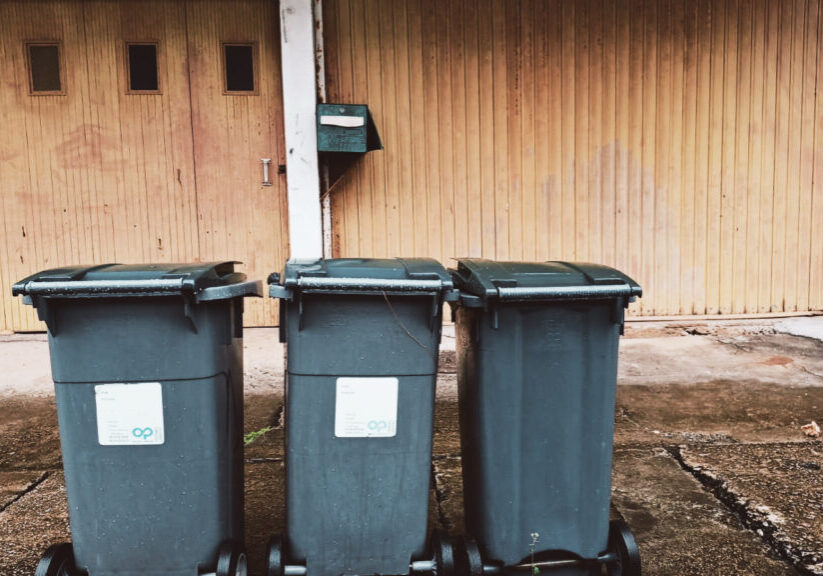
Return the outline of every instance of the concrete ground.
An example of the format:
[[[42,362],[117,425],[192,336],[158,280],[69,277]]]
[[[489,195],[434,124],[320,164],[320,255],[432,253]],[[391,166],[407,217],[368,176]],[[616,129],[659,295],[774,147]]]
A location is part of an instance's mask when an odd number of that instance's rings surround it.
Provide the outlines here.
[[[630,323],[621,345],[614,460],[613,514],[627,520],[637,536],[645,575],[823,575],[823,441],[805,436],[799,428],[813,420],[823,423],[823,317],[769,321]],[[0,576],[32,575],[39,555],[47,545],[70,538],[46,340],[43,335],[0,336]],[[247,540],[252,576],[262,576],[264,547],[268,534],[283,530],[283,359],[274,329],[255,329],[246,331],[246,431],[273,428],[246,448]],[[437,392],[434,466],[430,512],[431,524],[460,534],[462,509],[453,332],[446,330]]]

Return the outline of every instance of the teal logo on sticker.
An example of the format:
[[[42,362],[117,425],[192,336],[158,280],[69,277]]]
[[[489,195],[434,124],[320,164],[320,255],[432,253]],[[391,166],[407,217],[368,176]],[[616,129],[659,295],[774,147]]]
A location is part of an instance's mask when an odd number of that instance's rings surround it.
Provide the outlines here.
[[[388,423],[383,420],[370,420],[367,425],[368,430],[374,432],[382,432],[386,431],[388,427]]]
[[[132,435],[136,438],[147,440],[155,434],[153,428],[148,427],[144,428],[136,427],[132,431]]]

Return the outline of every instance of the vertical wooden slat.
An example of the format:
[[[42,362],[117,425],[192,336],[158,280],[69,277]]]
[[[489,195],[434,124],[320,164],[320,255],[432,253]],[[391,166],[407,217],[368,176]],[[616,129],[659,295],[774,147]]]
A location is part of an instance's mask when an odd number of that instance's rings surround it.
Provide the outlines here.
[[[603,61],[601,82],[602,90],[602,117],[603,127],[598,161],[602,163],[601,176],[601,203],[600,220],[602,224],[601,246],[602,254],[599,260],[612,266],[617,266],[617,223],[624,206],[617,201],[617,177],[616,173],[617,157],[617,84],[616,80],[617,68],[617,17],[615,0],[604,0],[602,23],[603,28],[602,45]],[[625,114],[625,109],[621,109],[621,116]]]
[[[439,156],[439,167],[436,171],[436,175],[439,179],[438,185],[440,204],[440,227],[441,235],[437,253],[440,260],[455,253],[455,230],[456,226],[455,211],[455,178],[454,159],[455,113],[452,107],[452,80],[454,73],[452,58],[451,27],[449,11],[444,9],[438,14],[436,8],[431,12],[436,15],[436,24],[433,28],[437,36],[436,45],[436,56],[437,82],[435,87],[437,95],[437,130],[440,143]]]
[[[656,206],[655,171],[658,151],[657,130],[657,96],[658,44],[657,27],[659,6],[657,0],[648,0],[644,7],[643,33],[642,136],[641,177],[642,175],[641,218],[642,230],[640,251],[641,255],[640,276],[653,281],[651,285],[647,284],[649,292],[656,294],[657,283],[655,261],[656,248],[655,227],[655,210]],[[657,298],[640,301],[641,313],[654,314]]]
[[[495,257],[504,260],[510,258],[510,231],[509,222],[510,196],[512,192],[509,185],[509,157],[510,151],[509,116],[512,112],[508,96],[508,82],[509,76],[507,66],[508,60],[507,41],[507,5],[505,0],[493,0],[492,5],[491,21],[492,35],[492,91],[494,105],[492,114],[494,134],[493,146],[494,186]],[[517,72],[512,69],[512,75]],[[501,150],[501,145],[507,146]]]
[[[374,102],[371,113],[380,126],[386,125],[387,121],[384,106],[386,99],[382,98],[384,68],[380,48],[380,30],[379,3],[375,0],[366,0],[362,9],[364,18],[362,31],[367,65],[367,74],[366,91],[361,101]],[[389,227],[388,223],[391,202],[386,184],[385,159],[384,154],[374,154],[367,157],[368,185],[372,200],[371,209],[373,221],[371,245],[376,256],[384,257],[390,253],[388,246],[390,242],[387,231]]]
[[[792,310],[808,310],[810,298],[809,290],[812,274],[823,275],[823,269],[811,269],[811,260],[812,200],[814,157],[815,104],[817,86],[816,67],[818,44],[818,0],[807,0],[804,9],[803,73],[802,106],[800,126],[801,135],[800,150],[800,176],[798,202],[798,246],[794,260],[794,265],[797,271],[797,287]]]
[[[426,198],[426,205],[423,219],[426,223],[427,235],[421,238],[421,249],[437,258],[441,258],[443,231],[443,195],[440,188],[441,150],[444,144],[440,139],[438,95],[440,84],[438,80],[438,44],[443,40],[438,37],[437,29],[438,11],[434,0],[425,0],[421,6],[421,74],[420,78],[431,78],[430,82],[420,82],[421,94],[417,117],[423,128],[423,165],[415,176],[423,185],[422,193]]]
[[[564,196],[563,191],[566,186],[564,176],[568,171],[565,167],[563,131],[568,126],[565,113],[563,97],[569,89],[565,87],[565,78],[563,72],[563,57],[566,44],[564,33],[563,7],[565,3],[561,0],[557,0],[548,5],[546,19],[548,20],[546,44],[549,83],[546,94],[546,114],[549,125],[547,191],[546,207],[547,213],[542,223],[549,228],[548,235],[547,259],[560,258],[563,254],[564,238]]]
[[[764,84],[763,132],[761,162],[760,229],[760,241],[758,247],[758,312],[771,312],[772,291],[775,233],[775,192],[777,187],[776,172],[777,163],[775,156],[777,149],[778,95],[778,69],[780,46],[780,0],[768,0],[764,15],[765,25]],[[782,183],[778,189],[784,190]]]
[[[630,235],[630,225],[629,216],[630,206],[629,193],[630,189],[629,168],[632,158],[629,135],[630,117],[630,89],[631,17],[630,2],[626,0],[615,0],[616,24],[615,44],[616,58],[615,83],[616,100],[615,171],[616,217],[614,242],[615,246],[615,265],[618,269],[627,270],[630,266],[629,254],[633,251],[629,241]]]
[[[480,105],[482,96],[479,86],[481,51],[478,44],[479,26],[479,4],[468,0],[465,4],[465,12],[463,18],[464,57],[466,144],[466,189],[464,190],[467,215],[467,245],[463,252],[459,251],[454,256],[468,255],[476,258],[481,255],[484,244],[484,197],[481,176],[483,160],[481,156],[481,121]],[[453,22],[458,22],[459,16],[453,13]]]
[[[653,145],[652,167],[650,167],[651,197],[652,227],[649,238],[651,265],[650,271],[654,280],[650,288],[658,297],[652,312],[656,314],[664,314],[668,312],[667,302],[670,295],[669,260],[671,256],[669,242],[670,227],[669,219],[671,187],[675,184],[669,174],[670,160],[677,152],[673,150],[671,138],[675,131],[673,124],[675,120],[672,109],[672,84],[674,84],[672,61],[673,57],[672,38],[671,6],[669,1],[658,2],[656,23],[652,24],[651,29],[657,49],[656,68],[650,68],[649,72],[652,78],[649,88],[655,92],[654,124],[649,142]]]
[[[812,196],[810,213],[812,219],[810,244],[811,248],[810,261],[810,282],[809,287],[810,297],[809,306],[813,309],[823,309],[823,140],[823,96],[817,95],[815,101],[814,146],[814,155]],[[823,71],[823,6],[817,1],[818,25],[817,56],[816,61],[815,76],[819,80]]]
[[[417,254],[415,249],[417,245],[415,239],[417,234],[413,212],[415,203],[414,198],[420,182],[416,177],[415,166],[413,162],[413,139],[415,135],[414,129],[419,120],[412,122],[411,109],[411,75],[408,34],[408,22],[405,3],[391,3],[394,10],[395,64],[396,75],[395,94],[398,119],[398,132],[397,151],[400,167],[399,173],[400,185],[399,195],[400,215],[400,256],[413,256]],[[390,149],[391,143],[386,141],[386,147]]]
[[[779,38],[777,66],[777,94],[775,114],[776,118],[776,137],[774,153],[774,185],[775,189],[772,236],[771,288],[770,311],[775,312],[783,310],[785,302],[787,272],[786,267],[787,211],[787,198],[789,194],[789,151],[791,136],[790,121],[796,117],[796,112],[792,110],[792,54],[794,7],[793,2],[780,2],[779,7]]]
[[[591,1],[588,13],[588,48],[589,60],[586,67],[588,71],[588,137],[585,153],[582,159],[587,168],[586,195],[588,199],[587,226],[581,230],[588,240],[585,254],[582,258],[588,261],[603,262],[603,239],[604,225],[601,217],[603,210],[603,148],[604,118],[602,109],[605,88],[602,83],[603,67],[603,9],[602,0]]]
[[[495,130],[495,95],[490,80],[494,72],[493,29],[493,7],[492,0],[478,0],[479,6],[478,52],[479,56],[479,70],[478,87],[480,95],[480,113],[478,118],[481,152],[480,162],[481,176],[480,184],[481,192],[480,199],[482,210],[481,254],[487,257],[495,257],[498,245],[497,236],[503,232],[496,227],[496,203],[495,164],[496,152],[495,139],[500,137]]]
[[[785,247],[783,269],[784,269],[783,298],[779,309],[783,311],[795,311],[799,285],[797,262],[800,240],[798,236],[799,228],[799,205],[801,178],[803,101],[804,68],[803,64],[804,46],[806,39],[806,0],[794,0],[791,28],[790,78],[789,97],[787,175],[785,218]]]
[[[764,193],[761,168],[763,145],[765,130],[765,61],[767,0],[758,0],[752,6],[752,33],[750,46],[751,54],[751,82],[749,122],[749,136],[747,170],[748,188],[745,192],[747,203],[747,225],[745,241],[746,257],[743,310],[748,313],[758,313],[758,289],[760,269],[759,265],[761,214],[761,198]]]
[[[681,202],[680,241],[679,245],[680,261],[678,268],[680,279],[678,291],[679,297],[679,310],[681,314],[689,314],[694,312],[695,283],[693,271],[695,267],[695,213],[696,161],[697,104],[698,52],[697,27],[698,3],[683,0],[684,66],[683,89],[683,126],[681,166]]]
[[[521,209],[523,192],[522,181],[522,136],[521,129],[523,88],[522,69],[522,35],[520,25],[520,12],[521,4],[519,0],[507,0],[505,5],[504,36],[505,55],[500,61],[501,78],[505,78],[506,110],[507,111],[505,129],[507,137],[505,153],[501,155],[501,165],[505,167],[505,172],[501,174],[500,183],[505,177],[504,193],[500,195],[501,200],[506,200],[501,212],[505,214],[508,239],[505,258],[518,260],[522,259],[522,216]]]
[[[589,147],[589,99],[591,95],[589,89],[589,68],[590,46],[589,30],[590,26],[588,2],[580,2],[575,4],[574,21],[575,47],[574,52],[574,98],[576,102],[574,110],[574,127],[570,137],[574,158],[573,164],[575,185],[571,192],[574,199],[574,217],[572,221],[574,226],[574,246],[573,259],[587,261],[590,236],[589,231],[588,163]]]
[[[628,116],[628,204],[629,208],[627,249],[629,254],[628,270],[638,278],[645,278],[642,266],[642,256],[645,243],[643,231],[643,185],[644,173],[643,154],[644,118],[652,112],[645,108],[643,82],[645,48],[644,29],[646,16],[645,3],[641,0],[631,0],[627,6],[630,13],[629,37],[626,41],[629,45]],[[637,304],[637,310],[642,311],[641,305]]]
[[[561,214],[562,240],[557,253],[563,257],[576,258],[576,218],[575,214],[576,188],[575,136],[577,112],[579,105],[577,94],[575,66],[576,54],[576,3],[561,2],[561,48],[560,52],[561,72],[561,151]]]
[[[752,73],[752,6],[748,1],[739,4],[737,31],[736,96],[735,144],[733,181],[732,188],[733,193],[732,244],[730,269],[731,275],[728,281],[731,287],[731,297],[729,305],[733,313],[745,313],[747,274],[747,228],[749,224],[748,201],[750,187],[748,167],[751,125]]]
[[[670,102],[670,149],[665,175],[668,191],[664,218],[658,220],[663,222],[665,226],[663,233],[666,238],[667,265],[665,274],[666,288],[664,314],[682,314],[682,287],[680,283],[683,247],[681,230],[684,217],[681,212],[682,208],[682,159],[685,154],[683,147],[684,133],[685,68],[686,42],[684,35],[684,6],[680,0],[673,0],[671,6],[671,45],[669,49],[669,56],[671,61]]]
[[[534,72],[536,60],[534,18],[535,2],[526,0],[520,6],[520,20],[519,24],[522,47],[520,62],[521,73],[520,77],[521,89],[521,122],[520,126],[522,151],[521,156],[521,207],[514,229],[520,229],[521,247],[518,257],[527,260],[534,260],[536,256],[537,233],[536,202],[536,177],[535,152],[536,148],[535,127],[535,111],[536,77]]]

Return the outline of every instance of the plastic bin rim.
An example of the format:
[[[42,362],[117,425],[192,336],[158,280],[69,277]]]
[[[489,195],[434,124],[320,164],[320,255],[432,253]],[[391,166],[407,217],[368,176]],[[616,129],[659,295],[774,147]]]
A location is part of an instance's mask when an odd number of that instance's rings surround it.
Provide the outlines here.
[[[122,265],[113,263],[95,266],[78,266],[45,270],[21,280],[12,287],[12,295],[24,297],[28,304],[34,298],[57,299],[71,299],[145,297],[192,296],[196,302],[251,296],[261,297],[263,293],[261,281],[248,281],[245,274],[234,272],[235,261],[183,264],[160,264],[160,273],[157,278],[96,279],[92,280],[83,279],[87,274]],[[209,275],[191,273],[196,269],[213,272]],[[216,270],[222,267],[226,273],[217,276]]]
[[[497,261],[486,259],[467,258],[458,260],[459,268],[450,270],[453,277],[455,286],[461,293],[461,300],[464,305],[477,305],[477,301],[487,303],[492,301],[503,302],[513,302],[587,300],[597,300],[625,298],[628,302],[642,296],[642,288],[628,276],[617,270],[603,265],[584,263],[572,263],[563,261],[523,262],[522,264],[547,264],[559,265],[567,269],[570,274],[580,275],[581,282],[574,284],[518,286],[515,274],[506,271],[502,265],[509,264],[521,264],[515,261]],[[499,278],[492,278],[486,272],[495,268],[500,271]]]

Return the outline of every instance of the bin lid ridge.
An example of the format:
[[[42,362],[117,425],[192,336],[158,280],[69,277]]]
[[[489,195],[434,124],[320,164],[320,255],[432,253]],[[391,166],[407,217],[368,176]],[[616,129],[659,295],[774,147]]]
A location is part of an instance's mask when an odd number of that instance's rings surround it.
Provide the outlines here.
[[[220,261],[207,263],[111,264],[63,267],[41,271],[18,282],[12,288],[13,295],[49,298],[69,298],[155,296],[183,294],[198,296],[210,288],[224,287],[245,283],[246,275],[234,271],[235,261]],[[249,286],[245,293],[252,295],[253,287]],[[213,295],[207,299],[220,299],[218,295]]]
[[[485,259],[467,258],[458,260],[458,267],[453,273],[456,288],[462,292],[478,297],[485,301],[575,300],[625,298],[629,300],[642,295],[642,289],[634,280],[617,270],[603,265],[588,263],[574,263],[559,261],[538,262],[496,261]]]

